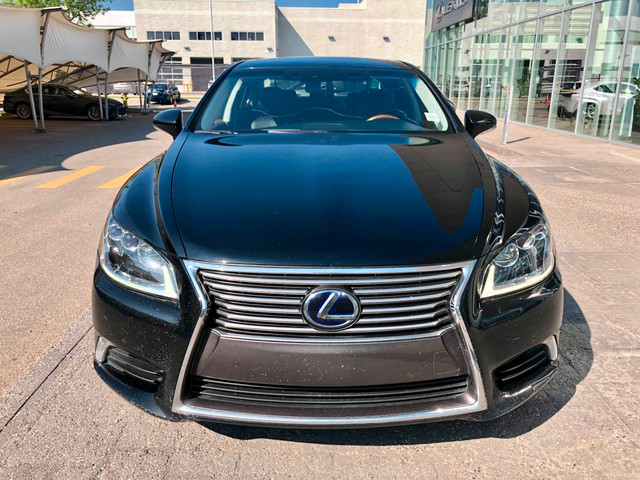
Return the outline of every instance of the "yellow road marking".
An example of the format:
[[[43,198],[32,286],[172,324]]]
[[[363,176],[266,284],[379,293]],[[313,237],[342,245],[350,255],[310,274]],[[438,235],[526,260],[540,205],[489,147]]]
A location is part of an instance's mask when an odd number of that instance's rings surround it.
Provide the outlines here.
[[[27,176],[39,174],[55,168],[55,166],[41,166],[12,176],[4,179],[0,180],[0,186],[2,186],[13,182]]]
[[[4,168],[7,166],[5,165],[0,165],[0,168]]]
[[[35,188],[56,188],[60,186],[90,174],[99,170],[105,168],[105,166],[90,166],[50,182],[38,186]]]
[[[142,167],[140,166],[104,184],[98,187],[104,189],[110,189],[119,188],[135,173]]]

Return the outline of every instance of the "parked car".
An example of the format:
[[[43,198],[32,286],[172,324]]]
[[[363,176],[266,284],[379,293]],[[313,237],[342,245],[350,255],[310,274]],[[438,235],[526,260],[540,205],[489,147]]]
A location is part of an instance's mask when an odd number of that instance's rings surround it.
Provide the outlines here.
[[[170,104],[168,103],[173,103],[174,99],[180,102],[181,95],[177,86],[171,83],[155,83],[154,85],[147,88],[147,96],[150,102]]]
[[[606,116],[611,116],[613,112],[613,106],[615,101],[616,91],[616,80],[594,83],[584,88],[584,94],[582,94],[582,104],[584,108],[584,114],[586,119],[593,120],[595,115]],[[580,105],[582,88],[579,88],[570,95],[560,95],[559,100],[558,115],[565,117],[572,117],[576,115]],[[618,100],[616,115],[620,113],[624,107],[626,102],[632,100],[635,96],[637,92],[636,86],[630,83],[625,82],[621,82],[621,91]]]
[[[99,98],[79,89],[75,89],[65,86],[53,84],[42,85],[44,114],[51,116],[65,115],[80,116],[86,116],[91,120],[100,120],[100,113]],[[4,110],[8,113],[14,113],[21,119],[29,119],[33,115],[27,87],[23,87],[12,92],[5,94],[4,103]],[[108,99],[109,119],[120,118],[126,116],[126,111],[122,103],[116,100]],[[33,90],[36,108],[38,108],[39,99],[38,90],[35,86]]]
[[[169,109],[155,116],[153,125],[175,137],[169,151],[145,165],[122,188],[107,218],[93,274],[92,309],[96,336],[95,367],[100,377],[128,400],[159,417],[290,427],[354,427],[405,424],[453,418],[489,419],[510,411],[539,392],[558,370],[558,335],[562,320],[563,290],[549,225],[534,192],[514,171],[483,153],[472,138],[496,126],[496,119],[486,112],[466,111],[464,126],[429,79],[418,69],[403,62],[342,58],[299,57],[248,61],[232,65],[205,95],[183,128],[181,110]]]

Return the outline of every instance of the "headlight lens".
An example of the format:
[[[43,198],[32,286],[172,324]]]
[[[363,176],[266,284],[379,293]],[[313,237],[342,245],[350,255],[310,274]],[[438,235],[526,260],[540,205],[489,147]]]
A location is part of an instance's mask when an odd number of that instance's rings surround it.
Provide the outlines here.
[[[100,263],[104,272],[115,281],[131,289],[154,295],[172,299],[178,299],[179,291],[175,270],[172,264],[167,260],[155,249],[132,233],[125,229],[115,221],[111,214],[108,219],[100,246]]]
[[[541,222],[527,233],[505,247],[491,262],[487,268],[481,291],[481,299],[509,293],[526,288],[540,282],[550,274],[554,267],[555,261],[553,244],[549,229],[545,222]]]

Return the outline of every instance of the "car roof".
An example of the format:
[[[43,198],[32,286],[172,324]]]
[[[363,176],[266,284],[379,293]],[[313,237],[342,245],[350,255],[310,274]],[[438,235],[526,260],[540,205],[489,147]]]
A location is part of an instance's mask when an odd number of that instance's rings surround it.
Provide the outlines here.
[[[402,69],[406,70],[411,68],[415,68],[403,62],[388,60],[382,60],[366,58],[350,57],[281,57],[279,58],[269,58],[252,60],[248,60],[240,63],[236,68],[240,69],[247,68],[280,67],[349,67],[372,68],[383,68]]]

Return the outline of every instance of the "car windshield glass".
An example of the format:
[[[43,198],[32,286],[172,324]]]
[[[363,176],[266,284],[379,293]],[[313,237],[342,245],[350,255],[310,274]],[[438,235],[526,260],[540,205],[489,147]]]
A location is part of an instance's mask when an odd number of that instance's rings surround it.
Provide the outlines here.
[[[154,87],[156,89],[163,89],[163,90],[168,88],[168,85],[166,84],[155,84]]]
[[[239,68],[234,70],[223,80],[207,103],[195,126],[196,131],[278,132],[299,131],[400,132],[447,131],[450,126],[444,111],[425,82],[409,72],[398,68],[383,68],[275,67],[271,68]]]
[[[77,95],[81,96],[85,96],[90,95],[85,91],[80,89],[76,89],[72,91]]]

